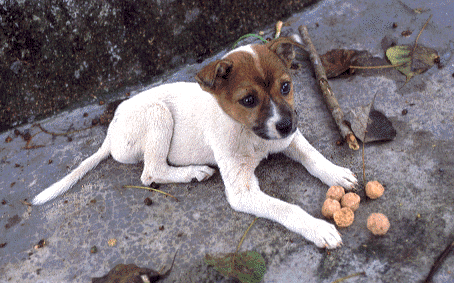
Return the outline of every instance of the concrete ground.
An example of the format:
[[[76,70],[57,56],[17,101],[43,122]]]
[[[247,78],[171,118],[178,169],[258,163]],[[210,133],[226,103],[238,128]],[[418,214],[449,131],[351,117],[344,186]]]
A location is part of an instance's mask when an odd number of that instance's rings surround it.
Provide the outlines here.
[[[343,282],[422,282],[438,256],[454,239],[454,58],[454,33],[452,17],[454,2],[447,1],[347,0],[320,1],[317,6],[288,20],[285,32],[297,31],[298,25],[307,24],[315,46],[321,54],[336,48],[364,49],[374,56],[383,58],[385,49],[392,44],[413,44],[426,19],[433,15],[417,43],[438,50],[443,68],[433,67],[426,72],[413,78],[404,86],[405,76],[393,69],[329,80],[344,111],[370,103],[376,93],[375,107],[389,117],[397,131],[395,141],[365,145],[366,180],[380,180],[386,187],[384,195],[376,200],[366,200],[361,184],[357,193],[363,197],[352,226],[341,230],[344,246],[335,250],[319,249],[280,225],[264,219],[258,219],[248,234],[240,250],[255,250],[265,258],[267,269],[263,282],[332,282],[347,275],[365,272]],[[161,189],[178,197],[179,202],[156,193],[138,189],[123,189],[122,185],[140,185],[141,165],[122,165],[109,158],[88,174],[66,194],[45,205],[31,208],[22,203],[59,179],[97,150],[105,136],[106,128],[100,126],[63,136],[53,136],[40,132],[39,128],[27,125],[17,129],[23,133],[29,132],[33,137],[26,150],[26,142],[12,130],[0,134],[0,224],[0,282],[90,282],[90,278],[103,276],[118,263],[132,263],[157,270],[170,266],[174,254],[178,250],[174,268],[164,282],[237,282],[232,279],[227,279],[203,262],[205,254],[234,252],[244,232],[255,216],[235,212],[228,206],[219,174],[202,183],[161,185]],[[334,163],[350,168],[362,179],[362,151],[352,151],[345,145],[336,145],[339,135],[319,93],[309,64],[304,60],[302,69],[293,71],[299,127],[310,142]],[[299,205],[314,216],[322,218],[321,209],[327,187],[309,174],[304,168],[281,155],[274,155],[260,165],[256,171],[264,191],[281,199]],[[93,105],[72,110],[41,122],[45,129],[55,132],[65,132],[90,127],[92,119],[100,116],[107,105]],[[373,236],[366,228],[366,218],[372,212],[382,212],[388,216],[392,227],[385,236]],[[175,81],[193,81],[194,75],[205,63],[191,65],[162,78],[159,83]],[[454,282],[454,255],[450,254],[436,273],[432,282]],[[111,95],[110,101],[124,96],[126,91]],[[41,249],[34,248],[42,238],[46,244]],[[154,201],[150,207],[143,203],[147,196]],[[266,36],[272,36],[272,26],[265,29]],[[116,245],[108,246],[108,239],[116,239]],[[402,36],[403,31],[411,31],[411,36]],[[97,247],[97,253],[89,253],[93,246]]]

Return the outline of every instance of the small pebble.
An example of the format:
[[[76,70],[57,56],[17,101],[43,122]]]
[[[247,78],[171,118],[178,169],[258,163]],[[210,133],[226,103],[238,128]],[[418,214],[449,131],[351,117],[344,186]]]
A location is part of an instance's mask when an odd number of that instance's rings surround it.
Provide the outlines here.
[[[38,249],[43,248],[46,244],[45,240],[43,239],[41,239],[34,247],[34,249]]]
[[[152,182],[150,185],[151,188],[155,189],[159,189],[160,187],[160,185],[158,183]]]
[[[150,206],[151,206],[153,202],[151,201],[153,200],[148,197],[144,199],[144,201],[145,205]]]
[[[116,246],[117,242],[117,240],[115,239],[109,239],[108,242],[108,246],[112,247]]]

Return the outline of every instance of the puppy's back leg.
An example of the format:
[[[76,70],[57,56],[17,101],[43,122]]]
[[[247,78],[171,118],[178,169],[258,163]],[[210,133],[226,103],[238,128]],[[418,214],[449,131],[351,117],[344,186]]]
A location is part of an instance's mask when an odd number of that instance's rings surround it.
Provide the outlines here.
[[[214,174],[215,170],[207,166],[194,166],[196,165],[178,167],[168,165],[167,160],[174,128],[174,121],[170,110],[163,104],[156,102],[147,110],[147,132],[144,144],[144,169],[141,178],[142,183],[147,186],[153,182],[160,183],[184,183],[191,182],[194,178],[200,181],[207,179]]]

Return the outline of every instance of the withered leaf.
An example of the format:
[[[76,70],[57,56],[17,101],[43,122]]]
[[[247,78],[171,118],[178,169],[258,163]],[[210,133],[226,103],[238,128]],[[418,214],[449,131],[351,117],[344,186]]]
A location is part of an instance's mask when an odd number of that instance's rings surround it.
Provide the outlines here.
[[[156,282],[167,277],[170,273],[173,267],[176,257],[177,253],[175,253],[172,263],[169,269],[165,273],[161,273],[149,268],[143,268],[139,267],[134,264],[119,264],[110,270],[107,274],[102,277],[92,278],[92,283],[135,283],[152,282]]]
[[[358,107],[350,111],[345,115],[344,119],[349,123],[352,130],[356,137],[364,143],[379,141],[388,141],[393,140],[396,136],[396,131],[392,124],[389,120],[384,114],[379,111],[375,110],[372,103],[365,106]]]
[[[356,50],[338,49],[333,49],[322,55],[320,57],[327,76],[327,78],[331,78],[336,77],[349,70],[351,65],[354,65],[354,62],[357,58],[362,52]]]
[[[92,278],[92,283],[131,283],[135,282],[140,283],[144,281],[140,278],[143,275],[147,276],[150,282],[155,282],[162,276],[158,272],[151,269],[145,268],[141,268],[133,264],[118,264],[105,275],[105,276],[97,278]]]

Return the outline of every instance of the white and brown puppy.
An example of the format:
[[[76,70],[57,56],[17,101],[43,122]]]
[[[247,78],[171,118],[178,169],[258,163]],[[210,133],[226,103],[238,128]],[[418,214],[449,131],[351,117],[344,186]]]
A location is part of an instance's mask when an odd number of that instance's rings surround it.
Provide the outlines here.
[[[341,237],[333,225],[311,216],[298,206],[284,202],[263,193],[254,172],[260,161],[271,153],[281,152],[304,165],[310,173],[329,185],[338,185],[351,189],[358,182],[350,170],[335,165],[326,159],[309,144],[297,128],[297,120],[294,105],[292,78],[287,71],[294,54],[292,46],[295,42],[288,38],[281,38],[265,44],[244,46],[231,51],[221,59],[209,64],[198,73],[196,78],[199,84],[185,82],[162,85],[139,94],[120,104],[110,125],[104,142],[99,150],[84,161],[68,175],[42,192],[33,199],[32,204],[40,205],[65,192],[85,174],[110,155],[116,160],[123,163],[135,163],[144,160],[144,168],[141,178],[142,184],[189,182],[194,179],[201,181],[211,177],[215,170],[207,165],[218,165],[225,186],[227,199],[233,209],[273,220],[313,242],[319,247],[335,248],[341,244]]]

